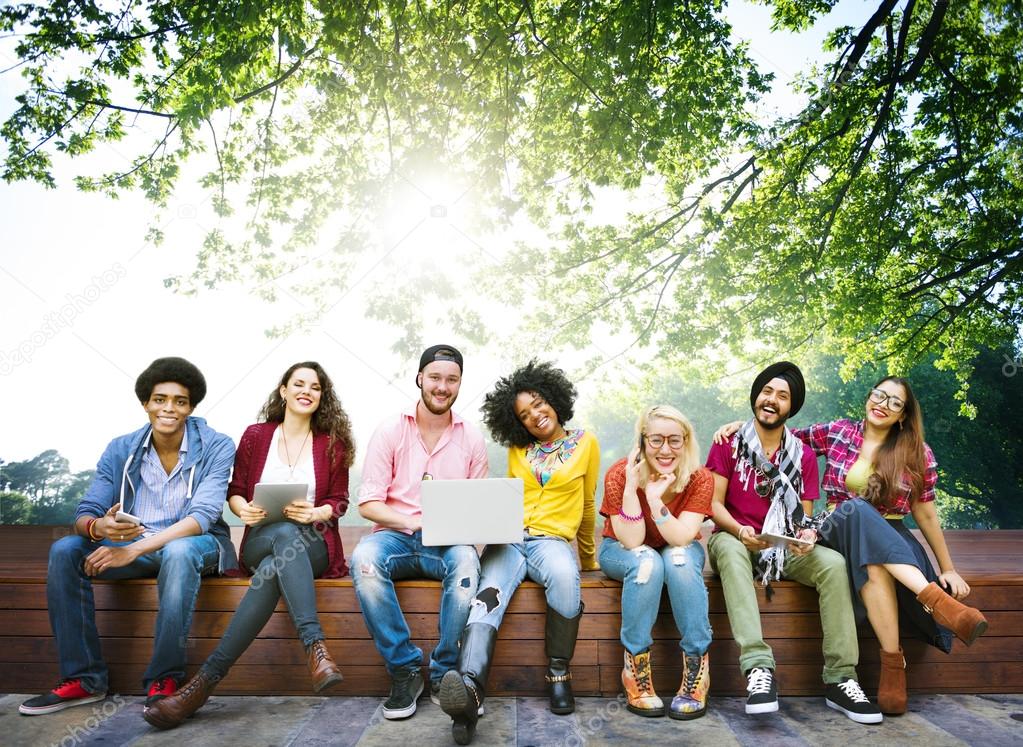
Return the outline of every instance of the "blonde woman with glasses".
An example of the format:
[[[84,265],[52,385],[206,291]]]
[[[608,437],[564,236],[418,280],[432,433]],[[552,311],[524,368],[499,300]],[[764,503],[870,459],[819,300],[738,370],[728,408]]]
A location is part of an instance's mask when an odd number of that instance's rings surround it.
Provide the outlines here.
[[[701,524],[712,514],[713,476],[700,465],[700,454],[691,423],[680,411],[669,405],[659,405],[646,410],[637,421],[637,442],[628,457],[613,464],[605,476],[605,492],[600,512],[605,518],[602,543],[597,557],[601,568],[608,577],[622,581],[622,616],[621,641],[625,649],[622,677],[629,711],[647,717],[667,716],[684,721],[705,715],[710,680],[708,649],[711,642],[707,595],[703,574],[705,555],[699,541]],[[683,679],[667,710],[652,686],[650,653],[651,635],[665,585],[681,640]]]

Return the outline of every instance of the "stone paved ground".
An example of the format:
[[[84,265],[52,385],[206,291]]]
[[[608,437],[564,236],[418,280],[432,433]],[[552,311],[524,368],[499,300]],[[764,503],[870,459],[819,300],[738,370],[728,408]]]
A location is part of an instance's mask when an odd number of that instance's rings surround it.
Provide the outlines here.
[[[641,718],[626,712],[618,700],[580,697],[577,713],[560,718],[547,712],[545,700],[537,698],[495,698],[487,701],[487,715],[482,719],[474,746],[607,745],[624,746],[695,744],[712,746],[795,747],[802,745],[919,745],[923,747],[966,745],[993,747],[1023,744],[1023,695],[939,695],[911,697],[909,713],[874,726],[858,725],[825,707],[822,698],[782,698],[780,713],[749,718],[744,712],[741,698],[713,699],[707,717],[691,722]],[[16,707],[27,695],[0,695],[0,746],[53,745],[68,747],[183,745],[187,747],[234,745],[257,747],[276,745],[358,745],[362,747],[426,747],[451,745],[449,719],[427,699],[421,699],[417,715],[404,721],[392,722],[380,718],[378,698],[258,697],[214,697],[195,718],[173,732],[157,732],[141,719],[141,698],[112,696],[102,703],[79,707],[43,717],[23,717]]]

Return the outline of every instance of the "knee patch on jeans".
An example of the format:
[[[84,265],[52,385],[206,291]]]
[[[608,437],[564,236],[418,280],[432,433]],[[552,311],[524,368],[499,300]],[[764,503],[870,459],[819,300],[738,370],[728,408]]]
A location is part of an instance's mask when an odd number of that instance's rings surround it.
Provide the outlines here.
[[[475,606],[484,606],[488,614],[500,605],[500,594],[497,588],[493,587],[488,587],[478,592],[472,603]]]
[[[357,571],[361,577],[376,577],[376,567],[371,563],[364,563],[359,564]]]
[[[639,559],[639,563],[634,580],[638,585],[646,584],[649,580],[654,568],[654,553],[649,547],[642,545],[631,550]]]
[[[678,546],[672,548],[670,555],[672,564],[676,566],[685,566],[687,563],[687,552],[686,547]]]

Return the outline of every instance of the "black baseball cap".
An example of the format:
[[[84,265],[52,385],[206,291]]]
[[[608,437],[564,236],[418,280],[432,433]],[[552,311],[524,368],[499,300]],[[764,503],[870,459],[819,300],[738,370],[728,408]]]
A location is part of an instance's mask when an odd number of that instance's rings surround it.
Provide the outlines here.
[[[416,380],[417,386],[421,387],[419,382],[418,373],[422,371],[426,366],[433,362],[440,361],[450,361],[457,364],[461,373],[463,366],[463,356],[454,346],[441,344],[429,347],[421,354]]]

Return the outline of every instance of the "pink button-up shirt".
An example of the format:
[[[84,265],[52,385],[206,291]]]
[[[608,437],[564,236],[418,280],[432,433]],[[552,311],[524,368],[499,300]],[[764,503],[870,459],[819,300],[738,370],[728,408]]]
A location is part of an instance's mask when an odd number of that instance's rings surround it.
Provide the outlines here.
[[[357,498],[359,505],[378,499],[400,513],[411,516],[421,516],[420,485],[423,479],[474,479],[486,477],[488,472],[487,452],[482,434],[476,427],[465,421],[452,410],[452,423],[444,432],[431,452],[427,450],[415,421],[418,400],[398,415],[387,419],[377,428],[368,445],[362,473],[362,481]],[[383,529],[378,525],[374,525],[374,532]]]

